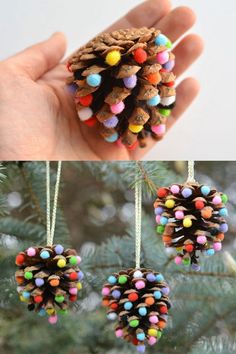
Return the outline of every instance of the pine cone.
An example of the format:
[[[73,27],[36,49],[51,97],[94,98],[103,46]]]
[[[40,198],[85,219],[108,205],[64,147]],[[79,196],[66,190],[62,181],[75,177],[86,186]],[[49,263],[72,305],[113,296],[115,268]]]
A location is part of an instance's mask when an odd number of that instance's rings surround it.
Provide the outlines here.
[[[73,76],[67,80],[75,89],[75,100],[79,118],[91,127],[97,123],[99,131],[105,140],[112,143],[118,140],[128,147],[135,147],[138,143],[142,147],[146,145],[145,141],[148,136],[158,139],[162,137],[165,132],[167,118],[174,106],[176,93],[174,88],[175,76],[172,72],[175,62],[174,54],[170,52],[172,45],[168,38],[155,28],[143,28],[139,29],[130,29],[115,31],[111,33],[105,33],[95,38],[75,53],[69,61],[68,66],[69,71],[73,72]]]
[[[170,307],[168,296],[169,292],[169,288],[165,282],[162,275],[150,269],[128,269],[109,276],[108,281],[104,286],[102,291],[103,297],[103,305],[108,307],[107,314],[108,319],[113,320],[117,320],[117,324],[115,330],[116,337],[121,337],[137,346],[138,352],[144,352],[146,342],[150,345],[154,345],[161,336],[163,330],[166,326],[168,311]]]
[[[157,233],[163,234],[162,238],[166,247],[175,247],[178,253],[175,259],[176,264],[182,264],[189,265],[191,262],[193,270],[201,270],[198,261],[198,251],[206,253],[206,255],[213,255],[216,251],[220,251],[222,247],[221,243],[224,238],[224,234],[229,229],[224,217],[228,215],[225,205],[228,199],[226,195],[215,190],[207,186],[196,183],[187,183],[183,185],[173,185],[167,188],[160,188],[157,192],[158,197],[154,204],[157,224]]]
[[[17,290],[20,296],[21,301],[28,303],[28,310],[37,312],[40,316],[49,315],[48,321],[52,324],[57,323],[57,314],[66,314],[68,307],[68,300],[72,302],[77,301],[77,293],[82,287],[80,281],[83,277],[83,273],[79,270],[78,265],[81,260],[74,249],[70,249],[64,250],[63,246],[59,245],[51,247],[31,247],[24,251],[19,253],[16,257],[16,265],[20,268],[16,271],[15,276],[18,286]]]

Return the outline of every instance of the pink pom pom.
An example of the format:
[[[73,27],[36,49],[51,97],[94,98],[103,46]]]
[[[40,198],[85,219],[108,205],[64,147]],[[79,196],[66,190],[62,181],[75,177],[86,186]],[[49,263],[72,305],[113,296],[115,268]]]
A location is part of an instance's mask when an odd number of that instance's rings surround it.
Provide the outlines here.
[[[114,104],[110,106],[111,112],[115,114],[119,114],[124,110],[125,106],[124,102],[122,101],[116,104]]]
[[[178,194],[180,191],[180,187],[177,185],[172,185],[170,189],[173,194]]]
[[[216,251],[220,251],[222,248],[222,244],[219,242],[215,242],[213,246],[214,250]]]
[[[135,285],[136,289],[140,290],[141,289],[145,288],[145,282],[141,280],[140,280],[136,282]]]
[[[183,257],[177,256],[175,258],[175,263],[178,265],[182,264],[182,258]]]
[[[157,62],[160,64],[166,64],[169,60],[169,55],[168,51],[165,51],[158,53],[156,57],[157,58]]]
[[[121,329],[117,329],[115,332],[116,337],[119,338],[123,336],[123,330]]]
[[[36,255],[36,251],[33,247],[29,247],[31,248],[28,248],[26,253],[27,253],[28,256],[32,257]]]
[[[185,219],[184,218],[184,212],[182,211],[176,211],[175,214],[175,218],[179,220]]]
[[[58,320],[58,316],[56,315],[51,315],[53,316],[49,316],[48,321],[49,323],[53,325],[54,324],[56,324]]]
[[[156,221],[159,225],[160,223],[161,215],[157,215],[156,217]]]
[[[155,324],[159,322],[158,317],[155,315],[149,317],[149,322]]]
[[[166,125],[164,124],[159,124],[161,125],[153,126],[152,125],[151,129],[156,135],[160,135],[161,136],[165,134],[166,130]]]
[[[200,244],[205,244],[207,242],[207,238],[204,236],[198,236],[197,238],[197,242]]]
[[[80,256],[77,256],[77,260],[78,264],[80,264],[82,259],[81,258]]]
[[[70,288],[69,291],[70,294],[73,295],[77,295],[78,291],[78,289],[76,288]]]
[[[110,289],[108,287],[104,287],[102,290],[102,295],[104,296],[108,296],[110,293]]]
[[[220,196],[215,196],[212,201],[212,203],[216,205],[221,203],[222,201]]]
[[[148,342],[148,344],[152,346],[152,345],[156,344],[157,340],[155,337],[149,337]]]

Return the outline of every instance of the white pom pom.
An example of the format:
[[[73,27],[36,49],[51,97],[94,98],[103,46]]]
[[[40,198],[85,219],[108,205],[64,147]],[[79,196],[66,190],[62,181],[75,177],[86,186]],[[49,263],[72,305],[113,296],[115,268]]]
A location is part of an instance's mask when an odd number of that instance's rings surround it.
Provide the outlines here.
[[[89,119],[93,116],[93,112],[91,108],[87,107],[85,108],[84,108],[79,111],[78,110],[78,115],[81,121],[85,121]]]
[[[176,99],[176,98],[175,96],[171,96],[169,97],[165,97],[161,99],[161,104],[164,106],[168,106],[174,103]]]

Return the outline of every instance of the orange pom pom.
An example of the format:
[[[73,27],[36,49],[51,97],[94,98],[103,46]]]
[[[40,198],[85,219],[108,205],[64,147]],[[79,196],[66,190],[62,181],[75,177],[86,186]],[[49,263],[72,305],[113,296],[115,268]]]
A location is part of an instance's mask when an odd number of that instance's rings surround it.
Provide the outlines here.
[[[16,278],[15,278],[17,283],[19,284],[23,284],[25,279],[24,278],[24,277],[17,276]]]
[[[110,306],[109,305],[109,302],[111,302],[107,299],[105,299],[102,301],[102,305],[106,307]]]
[[[162,320],[159,320],[158,325],[158,326],[160,329],[164,329],[166,326],[166,322]]]
[[[201,210],[201,216],[206,219],[207,219],[211,218],[212,214],[212,210],[209,208],[205,208]]]
[[[54,279],[50,280],[50,285],[53,287],[57,287],[59,284],[59,280],[57,279]]]
[[[172,238],[171,237],[167,235],[163,235],[162,238],[163,242],[167,245],[171,245],[172,243]]]
[[[157,72],[155,73],[149,74],[147,77],[147,79],[151,84],[156,85],[161,81],[161,76],[159,72]]]
[[[225,237],[226,236],[222,233],[218,234],[216,237],[218,240],[223,241]]]
[[[155,302],[154,298],[152,297],[148,297],[145,299],[145,303],[150,306],[154,304]]]
[[[21,265],[25,262],[25,256],[22,254],[18,254],[16,257],[15,261],[16,265],[20,266]]]

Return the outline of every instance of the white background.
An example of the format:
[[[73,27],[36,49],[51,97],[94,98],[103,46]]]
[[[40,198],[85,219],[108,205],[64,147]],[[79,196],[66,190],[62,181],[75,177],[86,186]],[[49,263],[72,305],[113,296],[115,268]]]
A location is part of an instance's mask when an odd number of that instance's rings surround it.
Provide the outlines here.
[[[236,133],[235,98],[236,58],[235,44],[236,0],[173,0],[173,6],[187,5],[193,8],[199,17],[193,32],[203,35],[206,45],[204,55],[186,74],[198,77],[201,83],[201,94],[192,106],[176,125],[158,145],[147,155],[145,159],[173,160],[186,159],[223,160],[236,159],[235,138]],[[1,0],[0,25],[0,34],[1,40],[0,59],[3,59],[29,45],[46,38],[54,32],[59,30],[65,32],[68,38],[68,54],[88,40],[133,7],[142,2],[138,0],[22,0]]]

